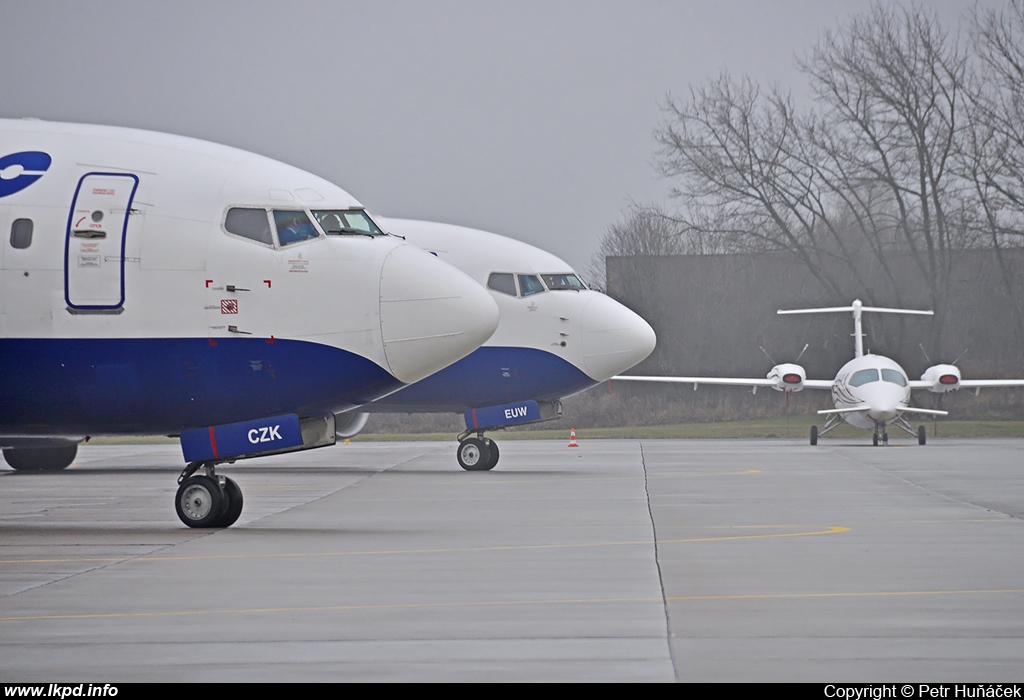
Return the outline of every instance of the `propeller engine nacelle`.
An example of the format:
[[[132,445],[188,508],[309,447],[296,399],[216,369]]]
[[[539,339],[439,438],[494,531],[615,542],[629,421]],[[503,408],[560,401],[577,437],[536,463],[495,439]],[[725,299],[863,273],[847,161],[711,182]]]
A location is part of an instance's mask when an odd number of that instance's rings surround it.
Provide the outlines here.
[[[774,366],[767,375],[767,378],[774,383],[773,389],[780,391],[791,393],[801,391],[806,379],[806,373],[803,367],[797,364],[789,363],[784,363]]]
[[[928,390],[934,393],[944,394],[958,389],[960,385],[961,375],[959,368],[954,365],[944,364],[929,367],[922,376],[921,380],[928,383]]]
[[[354,437],[366,426],[370,413],[353,411],[339,414],[335,414],[335,430],[337,439],[342,440]]]

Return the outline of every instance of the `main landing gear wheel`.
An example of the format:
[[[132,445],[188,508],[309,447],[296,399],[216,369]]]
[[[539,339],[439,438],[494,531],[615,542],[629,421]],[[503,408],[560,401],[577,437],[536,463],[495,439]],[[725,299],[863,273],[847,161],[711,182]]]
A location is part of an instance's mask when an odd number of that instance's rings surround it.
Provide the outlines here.
[[[876,432],[877,433],[873,433],[872,440],[873,446],[878,446],[879,444],[879,434]]]
[[[235,523],[241,514],[243,506],[243,496],[240,488],[235,481],[229,478],[225,477],[224,482],[223,493],[225,500],[224,512],[221,517],[213,526],[224,528],[228,527]]]
[[[487,446],[491,456],[489,462],[489,464],[486,469],[489,470],[495,467],[499,459],[499,449],[497,443],[488,438],[482,438]]]
[[[815,446],[818,441],[818,430],[817,426],[812,425],[810,431],[810,445]]]
[[[919,445],[926,446],[926,429],[924,425],[920,425],[918,429],[918,439]]]
[[[225,508],[228,504],[223,491],[215,478],[207,476],[191,476],[183,481],[179,487],[175,499],[175,506],[179,519],[186,525],[193,528],[208,528],[221,526],[219,522],[225,514]],[[241,501],[239,498],[239,514]]]
[[[469,471],[485,471],[493,468],[491,452],[486,440],[479,438],[468,438],[460,442],[457,451],[457,460],[462,468]]]
[[[67,468],[75,459],[77,452],[77,443],[65,446],[38,448],[19,448],[3,449],[4,460],[15,470],[29,472],[55,472]]]

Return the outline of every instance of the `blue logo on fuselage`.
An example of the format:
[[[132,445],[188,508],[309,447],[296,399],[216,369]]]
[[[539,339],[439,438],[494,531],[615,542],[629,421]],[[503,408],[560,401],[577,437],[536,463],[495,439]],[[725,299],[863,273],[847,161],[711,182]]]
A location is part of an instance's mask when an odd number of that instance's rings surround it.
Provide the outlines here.
[[[33,151],[27,151],[10,154],[0,158],[0,198],[14,194],[28,187],[40,178],[48,169],[51,163],[51,156],[45,152]]]

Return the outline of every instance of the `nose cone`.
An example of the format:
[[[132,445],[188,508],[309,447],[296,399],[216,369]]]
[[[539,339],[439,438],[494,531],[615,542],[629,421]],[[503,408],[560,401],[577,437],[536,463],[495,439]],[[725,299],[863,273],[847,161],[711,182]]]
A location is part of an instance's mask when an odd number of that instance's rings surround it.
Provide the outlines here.
[[[600,293],[594,293],[593,298],[586,303],[582,316],[582,330],[584,363],[587,374],[596,381],[603,381],[632,367],[647,357],[655,347],[656,337],[652,328],[645,320],[621,304]]]
[[[383,264],[380,281],[380,317],[385,356],[392,374],[405,384],[415,382],[451,364],[472,352],[490,337],[498,326],[499,314],[496,303],[480,285],[463,273],[432,255],[412,246],[400,245],[390,253]]]
[[[906,391],[900,387],[882,382],[870,384],[870,390],[865,392],[865,401],[869,406],[868,417],[877,422],[888,422],[894,419],[898,414],[898,409],[906,405]]]

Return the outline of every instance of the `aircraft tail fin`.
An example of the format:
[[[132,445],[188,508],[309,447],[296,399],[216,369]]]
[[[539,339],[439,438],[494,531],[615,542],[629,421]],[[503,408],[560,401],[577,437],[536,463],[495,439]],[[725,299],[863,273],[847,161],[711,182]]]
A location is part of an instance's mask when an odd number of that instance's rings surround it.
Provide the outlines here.
[[[861,317],[862,312],[887,313],[914,315],[925,315],[930,316],[935,313],[931,310],[917,310],[864,306],[858,298],[850,306],[784,310],[778,310],[776,314],[781,315],[821,313],[852,312],[855,327],[853,336],[855,340],[855,356],[860,357],[864,354],[863,347],[863,337]]]

